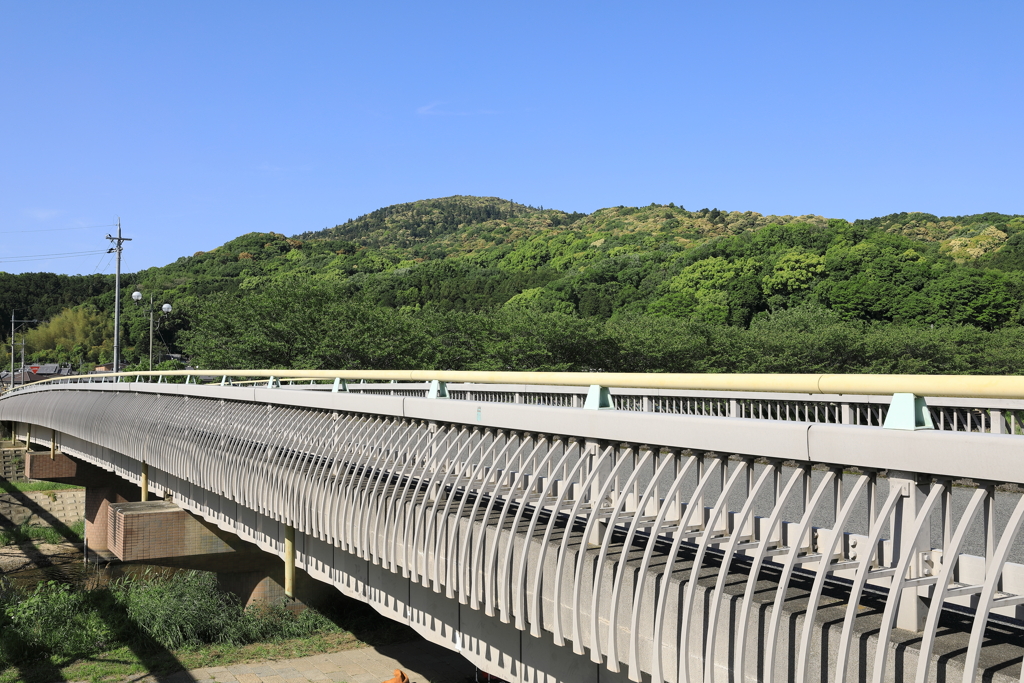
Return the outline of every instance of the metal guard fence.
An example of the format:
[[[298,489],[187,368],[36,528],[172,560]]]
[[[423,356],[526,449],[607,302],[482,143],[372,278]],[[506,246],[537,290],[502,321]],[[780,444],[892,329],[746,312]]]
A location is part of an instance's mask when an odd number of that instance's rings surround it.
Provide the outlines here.
[[[388,396],[319,396],[321,407],[293,405],[311,399],[292,392],[263,390],[244,400],[236,388],[78,385],[30,389],[0,399],[0,418],[41,424],[147,462],[159,470],[277,519],[538,636],[546,630],[554,639],[637,681],[647,672],[655,681],[716,680],[714,665],[692,673],[693,654],[709,663],[717,649],[727,583],[743,583],[731,648],[735,681],[752,665],[762,680],[774,680],[786,602],[797,583],[806,583],[804,628],[790,645],[798,682],[813,679],[812,625],[827,593],[844,592],[846,603],[833,674],[828,680],[843,681],[849,668],[868,665],[856,643],[863,634],[864,606],[881,596],[881,614],[870,680],[884,680],[896,627],[915,631],[920,642],[917,680],[929,680],[933,649],[950,635],[938,627],[948,609],[971,615],[970,639],[963,657],[964,681],[974,680],[991,618],[1016,629],[1024,599],[1024,567],[1009,560],[1021,556],[1024,497],[1017,500],[1003,522],[996,519],[997,483],[1024,483],[1024,468],[1007,469],[1005,481],[983,480],[957,511],[952,476],[934,474],[925,462],[887,474],[823,458],[799,462],[759,450],[689,448],[684,435],[670,444],[593,437],[577,410],[557,411],[559,430],[543,431],[416,417],[407,406],[455,407],[455,402],[406,399],[400,415]],[[728,405],[720,398],[638,396],[625,398],[680,411],[673,415],[712,415],[719,429],[762,428],[748,420],[720,420]],[[757,620],[759,583],[769,569],[775,584],[761,662],[751,665],[746,652]],[[461,399],[482,402],[496,398],[530,407],[572,404],[580,395],[566,392],[474,392]],[[775,410],[775,420],[790,421],[816,406],[824,417],[842,415],[842,406],[779,402],[739,399],[744,418],[752,406]],[[707,634],[702,652],[692,653],[688,632],[697,627]],[[698,600],[699,575],[711,570],[715,587]],[[537,558],[515,546],[519,532],[537,543]],[[612,561],[625,547],[640,553],[639,565]],[[993,435],[969,443],[980,458]],[[488,540],[487,527],[516,531]],[[981,539],[980,555],[966,554],[965,546]],[[581,542],[590,550],[573,554],[571,544]],[[857,510],[868,510],[862,527],[857,527]],[[653,604],[653,617],[646,619],[641,604]],[[437,518],[457,520],[446,527],[430,523]],[[664,588],[678,582],[679,596]]]

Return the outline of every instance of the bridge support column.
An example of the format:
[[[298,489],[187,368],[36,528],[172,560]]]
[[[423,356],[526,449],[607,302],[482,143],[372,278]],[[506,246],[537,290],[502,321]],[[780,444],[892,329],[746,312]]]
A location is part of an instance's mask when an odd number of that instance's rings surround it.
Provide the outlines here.
[[[140,487],[141,491],[140,500],[144,502],[148,501],[149,497],[149,472],[148,463],[142,462],[141,479]]]
[[[109,505],[138,501],[140,497],[139,487],[133,485],[112,474],[108,474],[109,478],[117,481],[109,481],[104,485],[86,486],[85,525],[85,534],[90,552],[97,553],[105,560],[114,559],[108,542],[109,532]]]
[[[265,552],[256,546],[168,501],[139,502],[108,504],[109,519],[107,544],[111,553],[123,562],[159,565],[215,572],[222,588],[237,595],[244,604],[263,602],[278,603],[285,600],[299,609],[305,604],[315,604],[334,590],[329,586],[315,581],[304,572],[297,571],[295,563],[295,533],[292,527],[284,527],[284,558]]]
[[[50,451],[27,451],[25,459],[25,474],[27,478],[82,486],[86,488],[85,516],[85,539],[90,552],[98,553],[99,557],[106,560],[115,559],[110,553],[108,542],[108,517],[110,504],[139,501],[141,493],[139,487],[94,465],[76,460],[52,448]]]
[[[284,551],[284,595],[289,599],[294,599],[295,595],[295,530],[293,526],[285,526]]]
[[[338,593],[331,585],[313,579],[301,570],[296,571],[293,581],[292,595],[288,595],[285,588],[286,581],[283,564],[278,559],[276,565],[255,571],[221,571],[217,573],[218,584],[222,589],[237,596],[243,605],[260,604],[278,604],[285,602],[290,609],[297,610],[303,609],[308,605],[316,605],[334,597]]]

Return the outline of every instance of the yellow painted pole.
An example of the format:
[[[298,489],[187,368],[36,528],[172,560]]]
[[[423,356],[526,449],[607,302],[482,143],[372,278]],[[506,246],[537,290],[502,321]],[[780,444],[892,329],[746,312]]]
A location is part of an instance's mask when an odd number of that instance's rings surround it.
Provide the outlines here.
[[[149,488],[148,484],[149,480],[148,463],[143,462],[142,464],[140,485],[141,489],[141,501],[148,501],[149,493]]]
[[[285,529],[285,583],[284,588],[285,594],[288,599],[294,599],[295,569],[295,531],[293,526],[286,526]]]

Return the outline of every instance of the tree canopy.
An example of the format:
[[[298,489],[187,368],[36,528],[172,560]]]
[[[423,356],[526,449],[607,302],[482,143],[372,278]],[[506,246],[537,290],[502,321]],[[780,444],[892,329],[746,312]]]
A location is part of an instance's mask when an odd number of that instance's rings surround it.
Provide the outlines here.
[[[135,285],[174,305],[175,314],[160,320],[155,345],[159,350],[183,351],[202,366],[335,367],[540,368],[726,371],[828,371],[1019,372],[1012,346],[1024,317],[1024,217],[992,213],[951,217],[907,212],[852,222],[812,215],[778,216],[714,209],[688,210],[676,204],[605,208],[588,215],[533,207],[494,197],[457,196],[390,206],[324,230],[299,234],[247,233],[217,248],[125,277],[123,313],[126,361],[132,362],[148,354],[149,307],[132,305],[128,296]],[[83,306],[93,315],[108,316],[113,304],[111,278],[0,274],[0,302],[55,322],[62,309]],[[56,357],[56,335],[30,341],[37,357]],[[105,342],[90,335],[86,356],[101,361]]]

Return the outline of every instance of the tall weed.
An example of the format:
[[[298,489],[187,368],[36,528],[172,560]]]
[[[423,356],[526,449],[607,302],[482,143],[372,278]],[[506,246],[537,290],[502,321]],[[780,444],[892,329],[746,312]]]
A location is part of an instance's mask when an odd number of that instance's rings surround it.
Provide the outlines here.
[[[57,528],[46,526],[33,526],[26,522],[19,526],[0,529],[0,546],[19,544],[34,540],[38,540],[50,544],[57,544],[67,542],[82,542],[84,534],[84,520],[79,520],[74,523],[62,528]]]
[[[67,658],[86,657],[125,645],[138,652],[197,648],[210,643],[245,644],[300,637],[340,630],[333,622],[311,608],[296,615],[282,604],[243,607],[236,596],[219,590],[215,573],[180,571],[168,576],[154,572],[131,578],[127,577],[103,588],[81,589],[52,581],[41,583],[32,591],[19,590],[0,579],[0,669],[13,664],[49,656]]]
[[[82,656],[108,649],[117,639],[120,624],[105,617],[113,605],[111,596],[104,591],[81,591],[54,581],[39,583],[33,591],[20,594],[9,589],[4,593],[3,623],[0,629],[0,651],[7,660],[19,659],[18,654],[47,653],[62,656]]]

